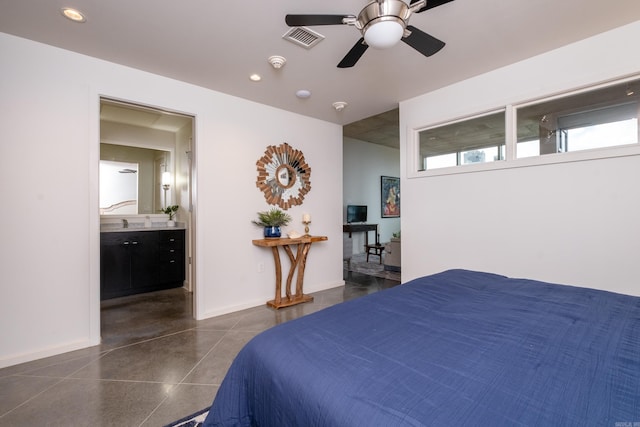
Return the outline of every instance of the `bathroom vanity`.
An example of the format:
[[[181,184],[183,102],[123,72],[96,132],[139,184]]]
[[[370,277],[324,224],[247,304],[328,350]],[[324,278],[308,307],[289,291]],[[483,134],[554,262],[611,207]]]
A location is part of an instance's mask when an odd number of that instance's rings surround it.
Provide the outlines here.
[[[183,286],[185,275],[185,230],[178,228],[174,229],[162,228],[144,228],[136,229],[101,232],[101,300]]]

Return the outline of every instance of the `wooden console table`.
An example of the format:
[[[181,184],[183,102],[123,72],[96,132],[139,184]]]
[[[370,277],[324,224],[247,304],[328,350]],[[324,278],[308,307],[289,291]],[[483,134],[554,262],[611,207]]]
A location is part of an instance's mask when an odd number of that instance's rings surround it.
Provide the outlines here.
[[[313,301],[313,297],[303,293],[303,284],[306,259],[312,243],[329,240],[326,236],[308,236],[310,237],[290,238],[264,239],[253,240],[252,243],[257,246],[266,247],[271,247],[274,259],[276,276],[275,291],[275,299],[267,302],[267,305],[276,309],[290,306],[306,302]],[[291,264],[287,279],[284,299],[282,296],[282,270],[279,252],[279,247],[282,247],[288,256]],[[291,295],[291,284],[297,268],[297,277],[295,294]],[[297,250],[295,256],[291,246],[297,246]]]

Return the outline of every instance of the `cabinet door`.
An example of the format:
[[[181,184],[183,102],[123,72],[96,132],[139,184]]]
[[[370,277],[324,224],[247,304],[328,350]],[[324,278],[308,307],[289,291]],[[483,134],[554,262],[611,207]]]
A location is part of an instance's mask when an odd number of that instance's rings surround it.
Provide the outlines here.
[[[157,283],[157,268],[158,246],[158,232],[147,231],[145,232],[137,232],[131,233],[131,242],[130,246],[131,260],[131,275],[132,287],[138,292],[143,292],[153,290]]]
[[[101,233],[101,299],[105,299],[127,294],[131,292],[131,281],[130,279],[131,269],[128,233]]]

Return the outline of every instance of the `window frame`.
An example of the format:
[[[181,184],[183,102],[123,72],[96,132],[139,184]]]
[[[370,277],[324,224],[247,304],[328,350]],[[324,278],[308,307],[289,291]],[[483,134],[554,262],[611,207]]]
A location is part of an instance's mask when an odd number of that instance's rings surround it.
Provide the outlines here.
[[[444,167],[430,169],[426,169],[426,159],[429,157],[422,158],[420,154],[421,149],[420,142],[420,132],[426,131],[469,121],[499,114],[504,114],[505,122],[505,145],[507,138],[506,132],[507,112],[505,106],[497,109],[493,109],[469,116],[466,116],[458,119],[437,124],[420,129],[417,133],[417,154],[420,159],[420,164],[424,164],[424,169],[418,169],[419,172],[429,171],[470,166],[471,164],[463,165],[460,158],[463,152],[472,150],[468,147],[466,147],[462,150],[441,154],[443,155],[456,154],[456,166]],[[478,149],[484,149],[492,147],[498,147],[498,153],[500,156],[500,148],[502,144],[498,145],[492,145],[480,148]],[[472,163],[475,164],[479,164],[500,162],[506,160],[506,155],[505,157],[492,162]]]
[[[579,88],[575,88],[554,94],[540,97],[529,100],[517,102],[476,113],[457,117],[444,121],[437,122],[416,128],[407,128],[408,147],[407,156],[407,178],[415,178],[450,175],[516,168],[548,165],[602,159],[640,155],[640,113],[639,118],[638,143],[547,154],[520,158],[516,158],[517,136],[517,109],[558,99],[563,98],[633,81],[640,81],[640,73],[628,77],[615,79]],[[426,170],[420,170],[422,163],[422,159],[420,155],[420,132],[438,127],[449,125],[491,114],[505,110],[505,156],[503,160],[490,162],[462,165]]]

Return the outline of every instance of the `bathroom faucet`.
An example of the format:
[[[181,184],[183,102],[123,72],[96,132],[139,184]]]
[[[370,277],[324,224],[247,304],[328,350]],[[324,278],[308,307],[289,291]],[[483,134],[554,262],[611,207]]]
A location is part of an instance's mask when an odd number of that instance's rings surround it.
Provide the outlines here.
[[[128,223],[127,219],[122,219],[123,224],[123,228],[128,228]]]

